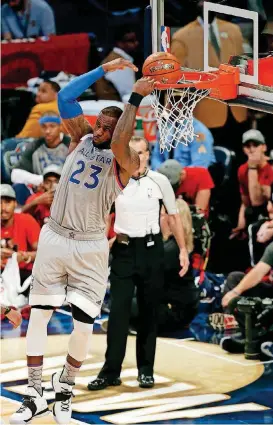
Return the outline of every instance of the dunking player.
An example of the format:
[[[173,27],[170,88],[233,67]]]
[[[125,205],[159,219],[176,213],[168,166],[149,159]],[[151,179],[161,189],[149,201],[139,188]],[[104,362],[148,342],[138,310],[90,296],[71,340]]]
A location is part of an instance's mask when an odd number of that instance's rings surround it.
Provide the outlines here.
[[[55,307],[61,306],[66,298],[71,305],[74,327],[69,342],[67,359],[62,371],[52,376],[52,383],[56,396],[53,412],[56,422],[60,424],[69,424],[72,411],[71,403],[72,391],[76,376],[82,363],[86,357],[93,328],[94,319],[99,312],[105,292],[108,272],[108,244],[105,234],[105,219],[113,202],[131,176],[139,167],[139,155],[128,146],[133,132],[136,112],[143,97],[151,93],[155,83],[153,79],[143,78],[135,83],[131,97],[123,113],[118,107],[107,107],[99,114],[92,136],[90,127],[83,117],[82,110],[76,99],[92,84],[107,72],[126,67],[136,68],[127,60],[117,59],[75,79],[59,92],[58,101],[60,113],[64,123],[72,138],[69,155],[65,163],[62,174],[51,209],[51,217],[41,232],[37,254],[33,270],[33,279],[30,297],[32,307],[27,336],[28,387],[20,409],[11,416],[10,423],[15,424],[29,423],[31,419],[48,413],[47,403],[44,397],[41,383],[43,358],[47,336],[47,326]]]

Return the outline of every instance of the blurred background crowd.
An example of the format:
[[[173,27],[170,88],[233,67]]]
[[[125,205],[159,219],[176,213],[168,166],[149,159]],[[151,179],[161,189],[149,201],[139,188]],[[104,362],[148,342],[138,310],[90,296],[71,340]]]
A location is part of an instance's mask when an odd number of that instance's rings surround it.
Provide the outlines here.
[[[67,153],[70,139],[62,126],[57,105],[57,92],[75,76],[95,68],[102,63],[121,57],[131,60],[138,66],[138,73],[128,69],[107,74],[85,92],[80,101],[86,118],[92,125],[102,107],[113,105],[123,106],[128,99],[135,81],[140,76],[144,57],[144,11],[149,2],[144,0],[111,1],[107,0],[6,0],[2,2],[2,112],[1,169],[2,175],[1,198],[1,271],[16,252],[22,288],[10,304],[20,307],[26,307],[29,287],[24,284],[31,274],[41,226],[47,221],[54,194]],[[149,141],[150,150],[150,168],[166,174],[174,188],[188,240],[192,275],[183,287],[177,272],[176,247],[170,244],[170,234],[164,213],[161,220],[166,256],[165,290],[160,321],[160,332],[180,329],[189,325],[199,311],[209,312],[210,324],[217,328],[225,325],[229,319],[228,301],[235,296],[248,294],[250,286],[245,285],[237,291],[236,287],[246,273],[262,261],[271,266],[273,262],[273,204],[272,200],[273,174],[273,144],[271,124],[272,115],[205,99],[199,103],[194,112],[195,138],[189,146],[180,145],[168,154],[162,155],[159,150],[157,127],[149,103],[144,99],[139,109],[134,134]],[[172,31],[171,50],[185,67],[201,69],[202,31],[202,1],[165,0],[165,25],[170,26]],[[213,66],[229,61],[230,54],[252,56],[253,33],[251,22],[226,16],[217,22],[212,16],[216,30],[215,44],[211,35]],[[273,50],[273,6],[271,0],[231,0],[225,4],[259,12],[259,55],[267,58]],[[270,269],[263,275],[255,275],[252,295],[264,298],[273,297]],[[217,43],[217,26],[223,25],[233,45]],[[115,216],[114,205],[108,220],[108,237],[111,242],[115,236],[113,226]],[[107,312],[111,308],[106,297],[103,309]],[[7,295],[9,285],[7,271],[4,275]],[[132,329],[137,314],[132,308]],[[241,273],[239,280],[234,278],[234,272]],[[266,247],[270,248],[264,260]],[[236,326],[232,320],[227,326]],[[182,198],[186,206],[179,203]]]

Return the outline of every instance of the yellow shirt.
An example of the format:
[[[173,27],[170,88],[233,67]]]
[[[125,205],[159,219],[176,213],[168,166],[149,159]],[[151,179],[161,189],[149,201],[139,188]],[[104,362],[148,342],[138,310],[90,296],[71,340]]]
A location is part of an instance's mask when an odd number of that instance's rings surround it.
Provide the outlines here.
[[[50,111],[55,112],[59,114],[58,106],[57,104],[57,100],[51,102],[38,104],[33,107],[27,120],[23,128],[20,133],[15,137],[20,138],[27,138],[29,137],[38,138],[42,137],[41,127],[39,123],[39,120],[44,113]]]

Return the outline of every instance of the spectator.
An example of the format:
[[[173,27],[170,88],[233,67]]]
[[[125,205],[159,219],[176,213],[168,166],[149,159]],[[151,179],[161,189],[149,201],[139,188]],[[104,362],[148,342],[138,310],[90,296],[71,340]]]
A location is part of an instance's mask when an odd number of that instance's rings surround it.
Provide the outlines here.
[[[240,107],[230,107],[213,99],[205,98],[198,103],[194,111],[195,117],[206,125],[212,131],[215,141],[220,142],[224,146],[236,150],[237,144],[237,132],[240,136],[245,129],[245,125],[240,126],[240,123],[244,123],[247,118],[247,109]],[[204,24],[203,19],[203,6],[204,0],[196,1],[196,13],[197,19],[174,33],[171,45],[171,51],[179,60],[183,67],[195,69],[203,69],[204,32],[203,29]],[[224,20],[216,18],[214,12],[209,12],[209,18],[210,22],[209,29],[210,36],[209,49],[209,65],[217,69],[221,63],[228,63],[230,56],[243,54],[243,38],[239,26]]]
[[[166,150],[162,153],[160,151],[160,144],[156,143],[152,153],[151,162],[151,168],[155,170],[165,161],[170,158],[176,159],[183,167],[202,167],[207,168],[215,162],[215,157],[213,149],[213,137],[211,133],[205,125],[196,119],[194,118],[193,122],[194,130],[194,137],[191,143],[187,146],[181,142],[177,144],[176,148],[172,148],[171,153]]]
[[[70,138],[67,136],[62,134],[61,129],[61,120],[58,114],[52,111],[47,111],[39,121],[43,138],[28,144],[19,161],[14,167],[14,168],[23,170],[40,175],[43,175],[45,168],[52,164],[56,164],[60,166],[64,164],[67,155],[70,142]]]
[[[121,101],[124,96],[131,93],[133,85],[135,82],[135,71],[129,68],[109,73],[97,81],[95,85],[95,89],[98,99],[114,100]],[[136,33],[131,26],[122,26],[117,31],[115,35],[115,46],[113,49],[103,61],[101,65],[103,64],[119,58],[123,58],[133,62],[133,57],[131,56],[136,50],[139,44]]]
[[[179,275],[179,263],[178,258],[179,248],[176,242],[169,225],[169,217],[163,208],[161,214],[160,221],[164,244],[164,285],[163,298],[160,306],[159,317],[159,331],[181,330],[183,327],[188,326],[198,312],[198,308],[200,296],[200,289],[195,285],[193,275],[192,265],[190,260],[190,266],[186,274],[181,278]],[[191,212],[185,201],[178,199],[176,203],[184,229],[185,241],[187,249],[190,254],[193,250],[193,236]]]
[[[211,193],[211,189],[214,188],[214,184],[209,172],[207,169],[199,167],[182,167],[177,160],[169,159],[162,164],[157,171],[165,175],[170,181],[175,191],[176,197],[182,196],[184,200],[190,204],[194,205],[207,216],[209,211],[209,204]]]
[[[3,315],[7,318],[14,328],[16,328],[20,325],[22,321],[22,317],[20,312],[11,308],[11,307],[1,305],[1,315]]]
[[[265,27],[262,33],[266,41],[266,52],[272,52],[273,50],[273,16],[271,17],[269,17]]]
[[[16,203],[16,197],[15,192],[11,186],[3,183],[0,188],[1,204],[1,236],[2,240],[1,259],[1,269],[3,269],[9,257],[11,257],[14,252],[17,252],[17,258],[19,265],[21,281],[22,282],[31,275],[32,268],[36,255],[37,246],[40,232],[40,228],[35,219],[28,214],[15,213]]]
[[[266,146],[264,137],[260,131],[252,129],[244,133],[242,141],[243,145],[243,151],[248,158],[247,162],[239,167],[238,174],[238,178],[240,187],[241,199],[241,205],[239,214],[237,227],[232,230],[232,234],[237,235],[243,231],[248,225],[257,221],[260,215],[267,216],[266,206],[271,194],[271,186],[273,182],[273,171],[271,165],[267,162],[266,153]]]
[[[7,0],[7,3],[1,7],[2,17],[2,37],[6,40],[27,38],[52,35],[56,33],[54,15],[52,9],[46,1],[42,0]]]
[[[248,297],[258,297],[257,299],[273,298],[273,293],[272,276],[271,276],[273,264],[273,241],[266,249],[261,259],[251,271],[246,274],[239,272],[233,272],[228,277],[224,289],[224,296],[222,300],[223,307],[233,314],[239,324],[242,334],[242,338],[226,337],[222,339],[220,344],[223,349],[231,353],[240,353],[244,352],[245,324],[245,319],[244,314],[238,311],[237,305],[241,296]],[[268,310],[266,306],[256,320],[258,323],[262,316],[267,316],[267,322],[262,324],[263,330],[262,335],[259,335],[258,328],[256,322],[256,327],[252,329],[253,336],[253,340],[257,340],[261,346],[261,350],[267,355],[272,357],[272,353],[265,352],[265,347],[270,340],[272,344],[273,329],[272,324],[273,310],[271,305]],[[257,312],[253,308],[253,317]],[[267,282],[263,281],[266,277]]]
[[[52,164],[44,169],[43,178],[43,183],[40,188],[40,191],[32,195],[27,199],[26,203],[27,204],[23,206],[22,211],[24,213],[30,213],[37,221],[41,227],[46,223],[50,214],[50,208],[53,201],[54,194],[62,172],[62,167]]]
[[[27,120],[23,128],[20,133],[15,137],[20,138],[30,138],[28,137],[37,138],[42,137],[42,132],[41,127],[39,124],[39,120],[46,111],[52,111],[59,115],[57,100],[57,93],[59,92],[60,88],[59,84],[53,81],[48,80],[41,83],[38,89],[36,97],[36,103],[38,104],[33,107]]]
[[[268,245],[261,259],[251,271],[247,274],[239,272],[234,272],[229,274],[225,285],[223,294],[222,305],[225,309],[229,304],[232,299],[239,296],[245,296],[265,298],[270,297],[268,298],[273,298],[273,290],[272,279],[269,275],[269,283],[263,282],[262,281],[266,275],[268,275],[271,270],[273,266],[273,242]]]

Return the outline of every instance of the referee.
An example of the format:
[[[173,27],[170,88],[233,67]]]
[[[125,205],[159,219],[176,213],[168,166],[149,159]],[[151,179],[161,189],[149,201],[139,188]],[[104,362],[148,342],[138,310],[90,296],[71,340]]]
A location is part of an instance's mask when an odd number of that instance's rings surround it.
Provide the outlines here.
[[[129,145],[140,155],[140,167],[123,191],[115,201],[116,216],[114,229],[116,233],[116,239],[111,250],[113,255],[110,278],[111,286],[111,304],[107,334],[107,347],[105,363],[97,378],[88,384],[88,390],[100,390],[112,385],[117,386],[121,384],[120,376],[123,360],[125,355],[132,299],[136,285],[137,291],[137,300],[139,312],[139,320],[137,328],[136,351],[139,387],[150,388],[154,386],[153,371],[156,345],[157,325],[157,314],[164,283],[164,254],[162,237],[159,224],[160,210],[163,203],[170,217],[170,226],[180,249],[179,258],[182,269],[179,273],[181,277],[186,273],[189,265],[188,254],[185,245],[183,229],[181,219],[177,211],[174,192],[167,178],[161,174],[148,169],[149,153],[149,146],[145,139],[134,136]]]

